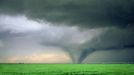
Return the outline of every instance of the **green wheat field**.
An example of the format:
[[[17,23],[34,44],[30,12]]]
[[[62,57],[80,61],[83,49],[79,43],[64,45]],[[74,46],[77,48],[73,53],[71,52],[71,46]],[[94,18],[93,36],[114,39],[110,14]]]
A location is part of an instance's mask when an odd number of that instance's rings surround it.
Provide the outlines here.
[[[0,75],[134,75],[134,65],[132,64],[0,64]]]

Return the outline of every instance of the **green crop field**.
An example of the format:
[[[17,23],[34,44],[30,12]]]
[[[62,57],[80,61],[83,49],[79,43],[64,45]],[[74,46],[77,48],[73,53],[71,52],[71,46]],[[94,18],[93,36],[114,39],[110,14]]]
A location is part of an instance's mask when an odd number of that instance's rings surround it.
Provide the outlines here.
[[[134,65],[132,64],[0,64],[0,75],[134,75]]]

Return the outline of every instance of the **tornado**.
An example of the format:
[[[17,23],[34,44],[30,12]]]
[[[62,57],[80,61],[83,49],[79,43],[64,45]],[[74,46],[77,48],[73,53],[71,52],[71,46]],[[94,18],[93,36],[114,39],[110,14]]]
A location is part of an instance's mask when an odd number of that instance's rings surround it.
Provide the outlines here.
[[[134,44],[133,43],[131,44],[122,45],[118,45],[106,47],[101,47],[95,48],[97,47],[90,48],[90,46],[86,47],[84,48],[86,49],[75,50],[77,49],[70,48],[65,45],[59,44],[51,44],[53,43],[49,44],[52,46],[63,48],[61,49],[66,52],[72,60],[72,63],[76,64],[80,64],[83,63],[84,60],[89,56],[96,51],[100,51],[103,50],[101,51],[112,50],[119,50],[131,48],[134,48]],[[47,45],[50,45],[48,44],[47,42]]]
[[[82,50],[79,56],[77,63],[82,63],[87,57],[88,56],[92,54],[93,52],[103,50],[120,50],[125,49],[134,48],[134,44],[129,44],[131,45],[126,45],[120,46],[116,47],[118,46],[113,47],[103,48],[98,48],[94,49],[96,48],[92,49],[88,49]]]

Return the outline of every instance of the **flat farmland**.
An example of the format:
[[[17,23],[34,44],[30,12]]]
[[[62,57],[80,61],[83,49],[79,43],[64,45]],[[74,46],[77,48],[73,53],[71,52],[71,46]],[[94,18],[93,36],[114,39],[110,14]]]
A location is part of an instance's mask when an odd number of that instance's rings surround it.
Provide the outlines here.
[[[134,75],[134,64],[0,64],[0,75]]]

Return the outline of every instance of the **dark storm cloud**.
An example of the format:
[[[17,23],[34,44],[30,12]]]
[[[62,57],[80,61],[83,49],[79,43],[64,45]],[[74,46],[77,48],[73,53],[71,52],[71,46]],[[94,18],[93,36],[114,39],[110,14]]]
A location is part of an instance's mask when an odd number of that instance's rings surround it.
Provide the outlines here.
[[[25,10],[23,8],[24,6],[23,2],[24,4],[23,0],[0,0],[0,13],[14,14],[20,13]]]
[[[89,27],[93,28],[97,27],[114,26],[126,27],[129,23],[129,25],[133,25],[134,21],[133,22],[134,16],[134,1],[132,0],[83,0],[85,1],[79,0],[37,0],[1,0],[0,3],[0,7],[2,12],[10,11],[10,13],[15,12],[27,14],[28,16],[36,18],[45,19],[51,22],[58,23],[66,23],[70,25],[78,25],[84,27]]]
[[[48,46],[53,46],[60,47],[64,49],[69,53],[73,60],[79,62],[77,63],[81,63],[87,56],[95,51],[100,50],[120,50],[124,49],[133,48],[134,46],[134,25],[133,27],[134,21],[134,0],[83,0],[85,1],[79,0],[0,0],[0,13],[17,15],[20,14],[24,14],[30,18],[37,19],[43,19],[54,24],[55,23],[57,23],[61,25],[76,26],[89,29],[101,28],[105,31],[99,35],[101,36],[97,36],[91,40],[81,45],[77,45],[75,46],[71,44],[64,40],[70,40],[68,36],[70,35],[68,35],[60,39],[61,40],[54,41],[55,39],[51,41],[46,41],[48,40],[43,41],[43,45]],[[73,47],[77,47],[79,51],[74,50],[72,49],[76,49]],[[77,60],[73,57],[77,57],[75,56],[79,57]],[[1,36],[2,37],[3,33]]]

